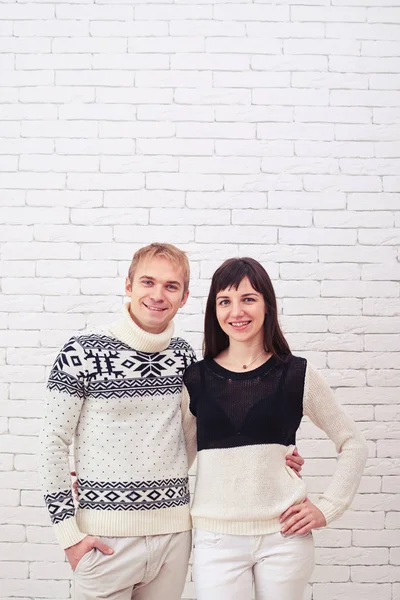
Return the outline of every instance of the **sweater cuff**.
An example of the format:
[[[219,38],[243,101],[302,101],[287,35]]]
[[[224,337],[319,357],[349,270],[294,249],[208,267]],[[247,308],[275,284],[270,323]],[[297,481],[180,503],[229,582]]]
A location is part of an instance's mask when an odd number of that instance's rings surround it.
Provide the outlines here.
[[[333,503],[323,497],[314,503],[317,508],[322,512],[325,518],[327,526],[331,522],[336,518],[340,516],[341,512]]]
[[[78,543],[88,535],[80,531],[77,524],[75,517],[72,517],[54,525],[54,529],[57,540],[64,550]]]

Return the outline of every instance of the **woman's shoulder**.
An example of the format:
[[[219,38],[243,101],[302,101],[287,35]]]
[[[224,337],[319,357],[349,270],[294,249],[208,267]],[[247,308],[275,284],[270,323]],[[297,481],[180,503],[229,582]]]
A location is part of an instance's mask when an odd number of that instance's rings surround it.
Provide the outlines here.
[[[205,363],[204,359],[199,361],[195,362],[188,366],[184,373],[183,379],[185,384],[187,387],[195,385],[200,383],[202,369],[204,368],[204,363]]]

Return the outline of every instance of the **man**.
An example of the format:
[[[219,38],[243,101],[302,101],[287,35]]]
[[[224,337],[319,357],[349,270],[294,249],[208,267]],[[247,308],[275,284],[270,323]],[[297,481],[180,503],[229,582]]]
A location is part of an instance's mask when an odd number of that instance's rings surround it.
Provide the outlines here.
[[[195,423],[188,410],[187,395],[182,391],[183,370],[196,359],[192,349],[182,338],[173,338],[173,317],[188,299],[189,266],[186,254],[170,244],[151,244],[135,252],[126,281],[126,292],[130,302],[124,306],[122,317],[113,325],[72,337],[59,353],[49,376],[46,409],[41,439],[42,457],[40,469],[47,504],[57,537],[74,571],[75,600],[110,598],[114,600],[179,600],[184,586],[191,545],[188,480],[188,469],[195,453]],[[75,512],[70,483],[68,453],[73,437],[75,464],[79,489],[79,506]],[[289,464],[296,469],[303,459],[295,457]]]

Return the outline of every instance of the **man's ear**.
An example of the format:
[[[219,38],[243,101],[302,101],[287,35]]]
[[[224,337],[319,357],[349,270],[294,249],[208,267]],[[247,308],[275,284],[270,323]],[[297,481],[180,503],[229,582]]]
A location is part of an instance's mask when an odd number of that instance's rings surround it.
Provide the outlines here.
[[[131,282],[129,278],[129,276],[127,276],[125,282],[125,291],[128,296],[132,291],[132,287]]]
[[[189,295],[189,290],[187,290],[183,295],[180,305],[180,308],[182,308],[186,303],[188,299]]]

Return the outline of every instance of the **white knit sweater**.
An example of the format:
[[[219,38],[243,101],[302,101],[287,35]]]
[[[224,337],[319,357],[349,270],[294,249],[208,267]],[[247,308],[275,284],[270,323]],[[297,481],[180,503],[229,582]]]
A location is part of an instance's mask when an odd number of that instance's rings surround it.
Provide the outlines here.
[[[194,352],[184,340],[172,337],[173,323],[162,334],[151,334],[140,329],[132,320],[125,305],[121,320],[111,326],[80,334],[71,338],[60,352],[53,366],[47,385],[45,414],[40,439],[41,454],[40,471],[47,505],[59,543],[65,548],[77,543],[87,535],[122,536],[153,535],[183,531],[191,528],[189,511],[188,464],[185,441],[190,448],[192,461],[196,435],[193,420],[188,417],[187,397],[182,390],[182,378],[185,368],[195,360]],[[75,508],[72,496],[68,452],[74,438],[74,462],[79,484],[79,507]]]

